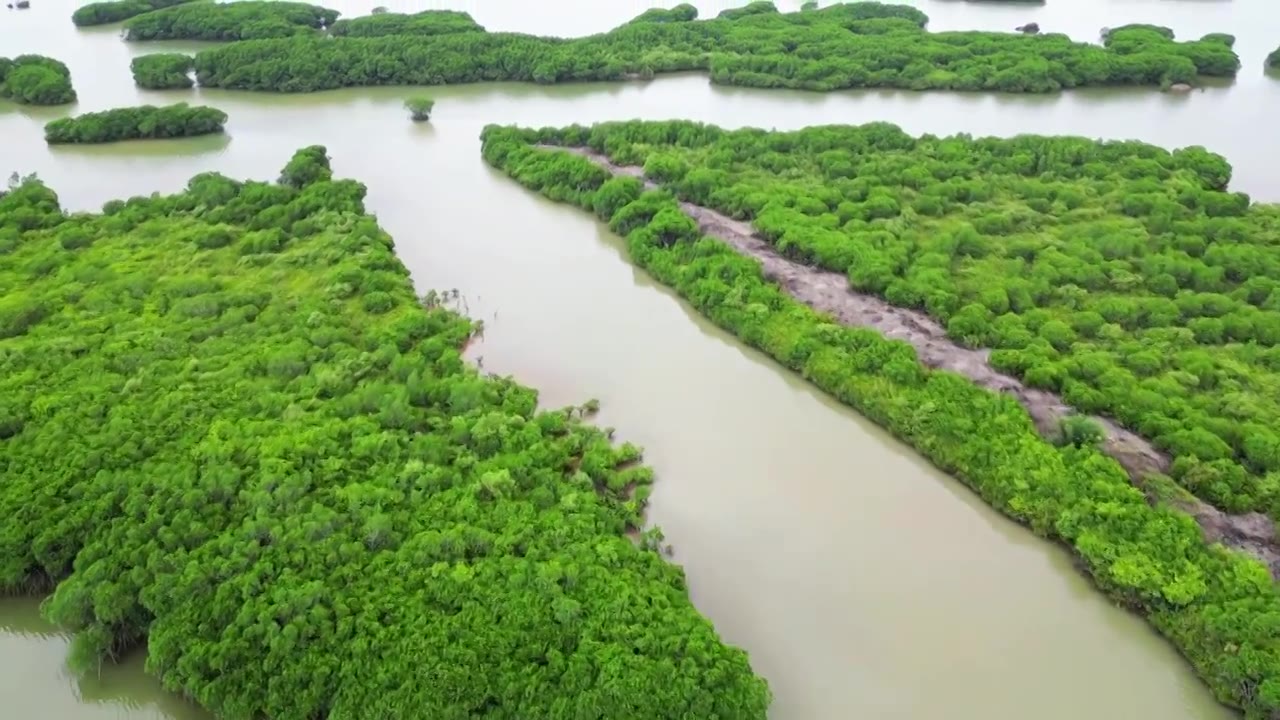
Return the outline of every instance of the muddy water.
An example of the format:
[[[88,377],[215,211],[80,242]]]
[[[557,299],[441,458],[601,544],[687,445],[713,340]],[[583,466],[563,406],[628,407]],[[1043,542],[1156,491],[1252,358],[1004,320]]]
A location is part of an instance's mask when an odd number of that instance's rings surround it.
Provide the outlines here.
[[[980,718],[984,720],[1169,717],[1203,720],[1229,717],[1164,642],[1137,620],[1111,607],[1072,571],[1065,555],[1005,521],[881,432],[710,326],[628,264],[618,240],[587,215],[531,196],[481,163],[477,135],[486,122],[552,125],[613,119],[687,117],[726,125],[789,128],[818,123],[892,120],[911,132],[1007,134],[1031,132],[1138,138],[1170,146],[1201,144],[1226,155],[1236,167],[1235,187],[1265,199],[1280,199],[1271,169],[1280,161],[1280,141],[1265,130],[1280,105],[1280,81],[1263,76],[1261,60],[1280,40],[1280,17],[1269,1],[1077,0],[1028,9],[941,1],[915,3],[935,18],[934,28],[1005,28],[1028,21],[1090,40],[1101,26],[1142,20],[1170,25],[1183,36],[1234,31],[1246,67],[1233,85],[1175,97],[1151,91],[1087,91],[1052,97],[856,92],[822,95],[715,88],[696,75],[637,84],[542,88],[512,85],[438,88],[432,124],[413,126],[400,106],[409,90],[389,88],[282,97],[227,92],[138,92],[126,68],[131,53],[184,46],[126,47],[114,28],[78,32],[69,22],[70,0],[35,0],[29,12],[0,11],[0,55],[43,51],[69,63],[82,100],[75,111],[186,99],[214,104],[230,113],[229,137],[49,150],[41,140],[41,124],[68,111],[0,106],[0,173],[36,171],[59,192],[66,207],[90,210],[117,196],[178,189],[194,173],[215,169],[239,177],[273,177],[296,147],[327,144],[337,172],[369,184],[369,205],[392,235],[420,288],[459,288],[488,331],[475,353],[484,366],[540,388],[549,405],[600,398],[603,422],[644,447],[660,477],[651,510],[687,570],[694,599],[729,641],[744,646],[777,695],[773,716],[782,720]],[[78,682],[61,670],[66,641],[38,620],[33,602],[0,603],[0,695],[26,718],[199,718],[199,711],[157,690],[134,662]],[[382,4],[399,11],[448,6],[468,10],[487,27],[571,34],[604,30],[642,11],[650,3],[497,0],[423,4],[367,0],[330,4],[352,15]],[[703,2],[704,11],[740,4]]]

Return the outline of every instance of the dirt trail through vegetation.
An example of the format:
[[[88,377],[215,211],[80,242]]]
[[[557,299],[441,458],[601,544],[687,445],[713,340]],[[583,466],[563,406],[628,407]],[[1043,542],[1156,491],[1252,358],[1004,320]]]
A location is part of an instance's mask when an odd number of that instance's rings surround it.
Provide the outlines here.
[[[1025,407],[1042,435],[1050,439],[1057,438],[1060,419],[1074,412],[1054,393],[1028,387],[1018,379],[994,369],[989,362],[990,350],[965,348],[948,338],[942,326],[922,312],[895,306],[880,298],[850,289],[846,276],[800,263],[781,256],[769,242],[757,236],[751,225],[705,207],[681,201],[682,210],[698,223],[701,231],[760,261],[766,277],[815,310],[831,314],[846,325],[876,329],[887,337],[911,343],[924,365],[960,374],[985,388],[1012,395]],[[1268,565],[1274,578],[1280,578],[1280,548],[1272,520],[1261,513],[1230,515],[1194,497],[1185,497],[1178,503],[1199,522],[1207,538],[1247,552]],[[1169,457],[1146,440],[1109,419],[1094,416],[1106,435],[1102,448],[1126,469],[1136,486],[1145,490],[1144,476],[1169,469]],[[640,178],[649,189],[659,185],[644,178],[641,167],[620,165],[585,147],[539,146],[579,154],[617,174]]]

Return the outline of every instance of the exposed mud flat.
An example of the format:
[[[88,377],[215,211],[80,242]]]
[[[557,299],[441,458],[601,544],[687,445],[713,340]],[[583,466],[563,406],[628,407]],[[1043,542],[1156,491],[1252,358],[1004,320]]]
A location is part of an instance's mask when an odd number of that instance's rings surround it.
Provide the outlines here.
[[[881,298],[852,290],[844,275],[797,262],[781,256],[769,242],[759,237],[748,222],[737,220],[709,208],[681,201],[681,209],[697,222],[701,231],[760,261],[765,276],[814,309],[829,314],[848,326],[873,328],[885,336],[912,344],[925,366],[957,373],[988,389],[1012,395],[1024,406],[1043,436],[1052,440],[1058,435],[1059,420],[1075,411],[1054,393],[1030,387],[990,366],[990,349],[965,348],[948,338],[942,325],[921,312],[892,305]],[[1232,516],[1199,499],[1188,497],[1178,502],[1201,526],[1207,539],[1249,553],[1267,565],[1273,576],[1280,579],[1280,549],[1273,520],[1258,512]],[[1101,448],[1123,466],[1137,487],[1146,490],[1143,478],[1151,473],[1168,471],[1170,457],[1145,439],[1108,418],[1092,416],[1106,434]],[[645,178],[641,167],[619,165],[589,148],[542,145],[544,149],[565,151],[584,156],[615,174],[640,178],[649,189],[659,185]]]

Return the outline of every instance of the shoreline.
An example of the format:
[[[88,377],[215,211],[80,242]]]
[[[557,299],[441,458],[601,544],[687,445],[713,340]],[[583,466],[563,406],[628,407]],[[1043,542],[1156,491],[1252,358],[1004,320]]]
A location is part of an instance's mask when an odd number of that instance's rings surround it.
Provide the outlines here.
[[[738,252],[760,262],[764,277],[810,308],[835,316],[842,325],[876,330],[886,338],[910,343],[924,366],[959,374],[981,387],[1014,397],[1027,411],[1040,434],[1050,441],[1056,437],[1060,418],[1076,413],[1055,393],[1028,387],[1016,377],[997,371],[989,362],[990,349],[965,348],[947,337],[944,328],[924,313],[893,305],[878,297],[850,289],[846,276],[786,259],[768,242],[759,237],[749,222],[736,220],[710,208],[676,199],[682,211],[697,223],[700,232],[723,242]],[[1232,515],[1188,493],[1180,493],[1175,505],[1196,520],[1208,542],[1219,542],[1261,561],[1275,578],[1280,580],[1280,548],[1273,520],[1259,512]],[[1106,417],[1089,415],[1103,430],[1105,438],[1099,449],[1122,465],[1132,483],[1152,500],[1147,475],[1166,472],[1170,457],[1147,440]],[[663,186],[644,177],[642,167],[618,164],[590,148],[540,144],[533,147],[571,153],[587,159],[614,174],[641,179],[646,189],[659,189]]]

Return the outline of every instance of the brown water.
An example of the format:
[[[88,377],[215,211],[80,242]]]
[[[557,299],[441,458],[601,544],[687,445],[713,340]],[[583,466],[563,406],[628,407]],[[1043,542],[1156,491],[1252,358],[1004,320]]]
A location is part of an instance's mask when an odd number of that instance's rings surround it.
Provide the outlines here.
[[[1280,142],[1269,129],[1280,104],[1280,81],[1264,77],[1261,60],[1280,40],[1280,15],[1269,0],[1052,0],[1041,8],[996,7],[942,0],[916,3],[934,18],[933,27],[1007,29],[1027,21],[1089,41],[1101,27],[1137,21],[1165,23],[1187,38],[1213,31],[1233,32],[1245,66],[1235,84],[1178,97],[1145,90],[1086,91],[1051,97],[854,92],[825,95],[718,88],[696,75],[623,85],[449,87],[431,90],[438,103],[430,125],[412,125],[400,103],[411,90],[391,88],[286,96],[205,91],[166,93],[136,91],[127,68],[131,54],[193,45],[126,46],[115,27],[78,32],[69,21],[72,1],[34,0],[29,12],[0,11],[0,56],[42,51],[69,63],[81,100],[75,113],[146,102],[205,101],[229,112],[229,137],[47,149],[41,124],[70,110],[0,106],[0,173],[37,171],[73,209],[95,209],[108,199],[180,188],[192,174],[215,169],[237,177],[273,178],[295,148],[315,142],[328,145],[337,173],[369,184],[369,206],[390,232],[420,288],[459,288],[488,331],[475,352],[488,370],[514,374],[552,405],[600,398],[602,423],[617,426],[619,437],[642,444],[659,475],[650,519],[662,526],[688,576],[695,601],[728,640],[746,648],[777,694],[773,716],[781,720],[910,719],[1048,720],[1229,717],[1171,649],[1139,620],[1112,607],[1072,570],[1065,554],[1009,523],[885,434],[711,326],[626,262],[619,240],[584,213],[535,198],[481,163],[477,135],[486,122],[555,125],[611,119],[687,117],[725,125],[788,128],[820,123],[896,122],[911,132],[998,134],[1030,132],[1141,139],[1172,147],[1199,143],[1226,155],[1236,167],[1234,187],[1262,199],[1280,199],[1271,169],[1280,161]],[[143,676],[138,659],[79,682],[62,669],[66,641],[38,619],[34,600],[0,603],[0,716],[77,720],[205,717]],[[487,27],[573,35],[607,29],[650,7],[651,2],[499,0],[415,3],[365,0],[330,4],[351,16],[381,4],[402,12],[441,6],[468,10]],[[704,14],[742,3],[702,2]]]

